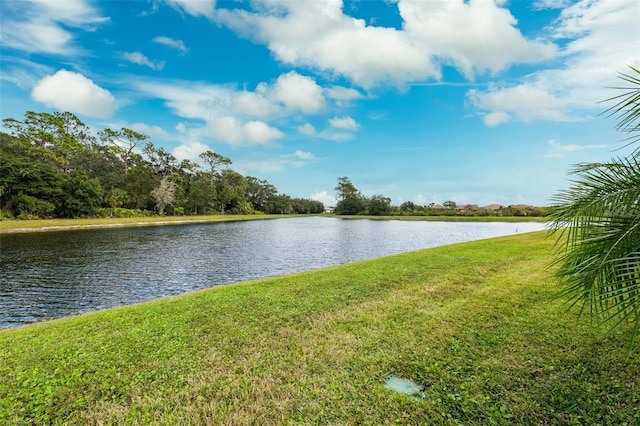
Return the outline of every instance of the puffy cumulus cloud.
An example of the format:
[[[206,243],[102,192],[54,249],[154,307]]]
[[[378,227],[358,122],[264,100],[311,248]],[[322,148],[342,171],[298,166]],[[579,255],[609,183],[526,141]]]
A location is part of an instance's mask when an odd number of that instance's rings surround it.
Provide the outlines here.
[[[617,77],[619,72],[625,72],[628,66],[640,67],[640,57],[629,52],[637,52],[638,28],[637,24],[638,6],[636,0],[619,0],[614,2],[603,0],[583,0],[563,9],[551,30],[555,38],[570,40],[562,50],[563,61],[560,67],[544,69],[524,77],[521,84],[513,86],[491,87],[486,91],[471,90],[466,94],[471,105],[485,111],[485,125],[496,125],[513,119],[524,121],[542,120],[571,121],[582,119],[602,110],[601,101],[611,97],[611,88],[619,85]]]
[[[335,206],[337,202],[335,196],[331,194],[326,190],[322,191],[317,190],[307,196],[311,199],[322,202],[326,206]]]
[[[2,24],[0,28],[0,45],[33,53],[44,53],[70,56],[78,54],[79,50],[73,43],[74,36],[71,29],[79,29],[87,31],[93,30],[96,26],[110,19],[102,16],[89,0],[71,0],[59,1],[37,0],[25,0],[17,2],[2,2]]]
[[[501,2],[450,0],[428,1],[400,0],[397,7],[404,22],[401,30],[370,25],[343,12],[342,0],[319,2],[295,2],[278,0],[259,3],[254,12],[238,9],[220,9],[216,15],[217,20],[244,36],[267,45],[279,61],[296,66],[306,66],[344,76],[365,89],[380,84],[403,86],[411,82],[441,77],[441,64],[452,64],[470,78],[476,72],[497,72],[514,63],[536,63],[552,57],[557,53],[554,45],[526,39],[516,28],[517,22]]]
[[[280,75],[274,84],[270,87],[264,84],[258,86],[257,91],[277,102],[281,102],[288,110],[298,110],[308,114],[315,114],[323,111],[326,106],[322,88],[310,77],[303,76],[294,71]]]
[[[266,44],[279,61],[296,66],[308,66],[346,76],[360,86],[369,87],[380,81],[391,81],[399,84],[428,76],[439,76],[438,71],[415,43],[407,41],[402,32],[391,28],[367,27],[363,20],[353,18],[342,13],[342,1],[300,2],[277,1],[260,3],[259,12],[253,13],[239,9],[218,11],[217,19],[242,35]]]
[[[508,122],[512,120],[512,116],[508,113],[504,111],[499,111],[495,112],[492,112],[485,115],[483,119],[484,122],[487,126],[492,127]]]
[[[146,66],[154,70],[163,70],[165,63],[162,61],[153,61],[148,58],[140,52],[128,52],[123,54],[123,58],[129,62],[140,65]]]
[[[214,14],[216,4],[216,0],[165,0],[166,3],[176,9],[189,15],[196,16],[201,16],[209,18],[212,18]]]
[[[445,62],[451,63],[470,79],[474,73],[488,71],[493,73],[502,70],[515,63],[537,63],[553,57],[558,53],[555,45],[526,39],[516,27],[517,21],[508,10],[500,6],[499,2],[474,0],[467,2],[460,0],[445,0],[424,2],[419,0],[401,0],[398,5],[404,24],[405,31],[418,41],[429,45],[433,55],[443,58]]]
[[[209,120],[207,124],[211,136],[220,141],[232,145],[260,145],[267,146],[272,145],[278,140],[284,137],[284,133],[277,129],[272,127],[261,121],[251,121],[244,123],[231,116],[222,116],[220,117],[214,117]]]
[[[356,89],[337,86],[332,86],[324,89],[326,97],[331,99],[335,101],[337,105],[343,107],[350,106],[353,101],[363,99],[366,97]]]
[[[306,114],[318,114],[326,109],[326,101],[323,90],[312,78],[300,75],[294,71],[280,76],[271,84],[263,82],[258,84],[255,91],[245,90],[239,90],[233,85],[220,85],[176,80],[170,81],[156,81],[148,79],[138,79],[133,82],[134,89],[149,97],[163,99],[168,107],[172,108],[176,114],[188,118],[197,118],[206,120],[212,116],[222,116],[232,114],[262,119],[302,112]],[[144,58],[138,58],[140,63],[144,63]],[[343,93],[344,98],[350,96]],[[335,88],[336,92],[340,89]]]
[[[473,105],[481,109],[493,111],[484,117],[485,124],[493,126],[510,121],[513,116],[521,121],[545,120],[560,121],[566,119],[564,102],[550,94],[542,88],[526,85],[522,85],[509,88],[495,88],[485,92],[471,90],[467,93],[467,97]]]
[[[187,160],[198,163],[201,162],[199,155],[204,152],[212,149],[209,146],[198,141],[192,142],[180,145],[173,149],[172,153],[178,161]]]
[[[346,130],[355,131],[359,130],[360,126],[353,118],[349,116],[343,117],[335,117],[329,120],[329,123],[332,128],[334,128]]]
[[[36,101],[41,102],[48,106],[84,115],[103,118],[112,116],[114,109],[115,100],[112,94],[81,74],[60,69],[56,74],[46,76],[36,84],[31,93],[31,97]]]
[[[152,40],[156,43],[161,44],[180,51],[183,54],[187,53],[189,49],[185,45],[183,41],[174,39],[164,36],[157,36]]]
[[[310,136],[312,136],[316,134],[316,130],[313,125],[309,123],[305,123],[305,124],[298,127],[298,131],[302,134]]]
[[[250,116],[258,118],[266,118],[283,113],[283,110],[281,106],[271,100],[263,93],[247,91],[241,91],[234,94],[232,104],[231,106],[233,111],[242,114],[250,115]]]

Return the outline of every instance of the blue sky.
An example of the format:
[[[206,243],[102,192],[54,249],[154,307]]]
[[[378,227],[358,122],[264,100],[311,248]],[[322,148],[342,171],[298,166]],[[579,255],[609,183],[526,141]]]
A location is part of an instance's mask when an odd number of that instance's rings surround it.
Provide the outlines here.
[[[26,111],[72,111],[94,130],[126,127],[148,134],[155,145],[164,147],[178,158],[197,161],[198,154],[209,149],[231,158],[233,170],[268,181],[288,195],[314,198],[333,205],[337,178],[345,175],[366,195],[383,194],[396,205],[408,200],[422,205],[452,200],[458,203],[550,205],[552,195],[568,185],[571,165],[587,161],[604,161],[628,152],[614,128],[616,120],[599,115],[608,105],[599,102],[616,94],[612,87],[622,85],[617,75],[629,66],[640,67],[640,4],[635,0],[551,0],[521,1],[485,0],[289,1],[141,0],[137,1],[47,0],[3,0],[1,4],[1,116],[21,119]]]

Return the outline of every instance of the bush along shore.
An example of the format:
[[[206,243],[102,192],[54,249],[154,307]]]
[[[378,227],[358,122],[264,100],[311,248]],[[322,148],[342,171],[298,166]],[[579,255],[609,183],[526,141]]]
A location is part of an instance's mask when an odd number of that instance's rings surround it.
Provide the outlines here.
[[[629,345],[631,329],[622,327],[610,334],[575,315],[557,296],[558,288],[551,267],[553,241],[540,232],[440,247],[286,276],[219,287],[147,303],[0,331],[0,424],[516,424],[640,424],[640,359],[638,347]],[[389,378],[412,381],[411,395],[388,388]]]

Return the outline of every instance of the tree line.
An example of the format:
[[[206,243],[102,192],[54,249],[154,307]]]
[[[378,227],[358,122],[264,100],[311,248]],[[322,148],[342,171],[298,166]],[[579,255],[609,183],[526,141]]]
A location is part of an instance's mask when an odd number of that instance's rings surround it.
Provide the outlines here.
[[[550,212],[550,208],[527,206],[502,206],[489,210],[480,208],[474,205],[459,206],[453,201],[446,201],[440,206],[433,204],[422,206],[410,201],[404,202],[398,206],[391,203],[391,199],[379,194],[367,197],[360,192],[348,177],[340,177],[335,188],[337,203],[334,212],[340,215],[401,216],[405,215],[410,216],[547,216]]]
[[[295,198],[280,193],[270,182],[251,176],[244,176],[230,168],[232,160],[210,150],[200,154],[203,166],[189,160],[179,160],[161,147],[156,147],[145,134],[126,128],[115,130],[106,128],[93,135],[88,127],[75,115],[69,112],[48,113],[27,111],[23,119],[5,118],[2,123],[9,132],[0,132],[0,212],[2,217],[24,218],[134,216],[161,214],[186,215],[209,214],[249,214],[257,212],[272,214],[303,214],[324,212],[322,202],[303,198]]]

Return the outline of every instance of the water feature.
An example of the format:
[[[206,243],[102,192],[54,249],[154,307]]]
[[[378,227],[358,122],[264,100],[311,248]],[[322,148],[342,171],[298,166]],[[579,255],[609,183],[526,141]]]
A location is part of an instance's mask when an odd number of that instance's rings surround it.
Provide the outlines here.
[[[149,300],[222,284],[291,273],[446,244],[543,229],[542,223],[494,223],[346,220],[322,217],[299,217],[282,219],[135,228],[99,229],[0,235],[0,328],[4,328]]]

